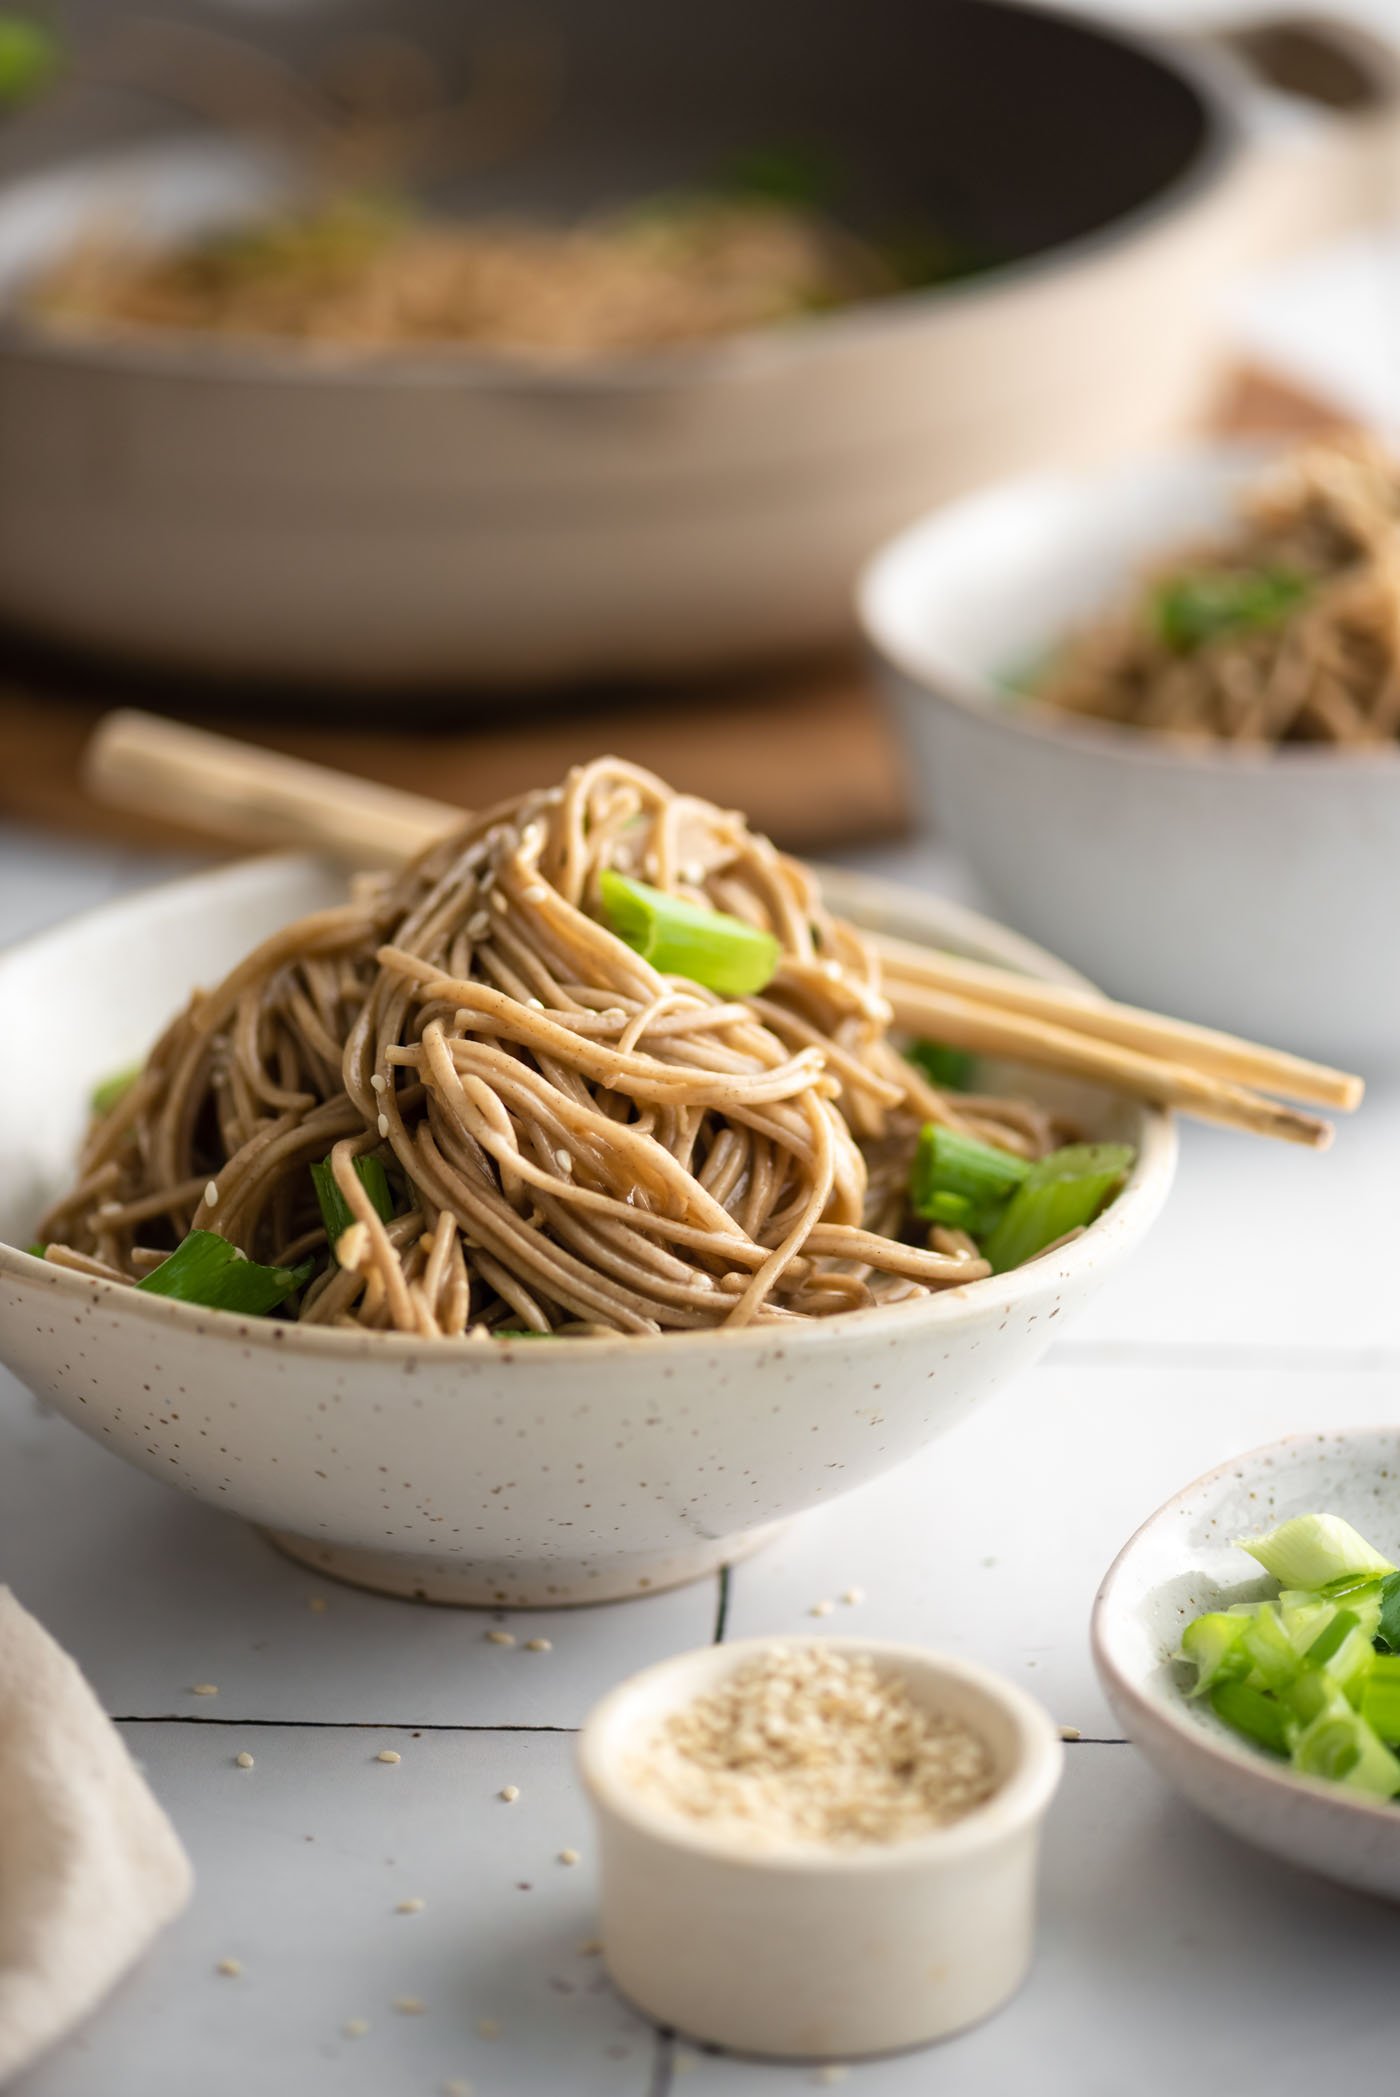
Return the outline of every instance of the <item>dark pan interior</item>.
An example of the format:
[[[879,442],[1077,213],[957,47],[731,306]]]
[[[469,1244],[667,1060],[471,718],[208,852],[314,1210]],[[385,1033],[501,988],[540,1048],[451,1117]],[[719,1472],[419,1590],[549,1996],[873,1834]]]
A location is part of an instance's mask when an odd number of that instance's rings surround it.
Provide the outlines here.
[[[387,32],[428,49],[453,92],[471,87],[475,99],[427,187],[438,200],[474,210],[529,209],[568,214],[715,177],[754,151],[804,152],[827,167],[833,208],[854,225],[885,233],[945,233],[987,263],[1013,262],[1093,233],[1143,208],[1208,164],[1219,144],[1219,120],[1193,84],[1148,52],[1079,21],[991,0],[635,0],[356,0],[304,10],[156,3],[155,13],[263,44],[307,78],[323,69],[333,39]],[[86,89],[27,127],[35,155],[62,132],[71,151],[78,124],[111,138],[170,127],[172,104]],[[119,16],[109,0],[71,0],[66,17],[76,33],[108,35]],[[13,166],[19,138],[2,157]]]

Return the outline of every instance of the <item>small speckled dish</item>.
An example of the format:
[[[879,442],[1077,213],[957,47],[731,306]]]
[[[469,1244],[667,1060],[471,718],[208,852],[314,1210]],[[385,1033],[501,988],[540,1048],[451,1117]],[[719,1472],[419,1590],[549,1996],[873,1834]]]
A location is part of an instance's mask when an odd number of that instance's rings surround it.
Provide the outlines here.
[[[761,2056],[825,2060],[897,2051],[943,2038],[995,2012],[1021,1984],[1032,1956],[1039,1833],[1062,1771],[1063,1750],[1056,1727],[1033,1699],[988,1669],[903,1644],[845,1639],[822,1640],[822,1649],[866,1658],[904,1683],[917,1703],[969,1725],[989,1746],[999,1782],[991,1797],[953,1824],[904,1840],[849,1849],[739,1847],[635,1791],[628,1764],[664,1717],[708,1692],[754,1655],[810,1641],[775,1638],[710,1647],[665,1661],[630,1678],[594,1707],[579,1739],[579,1761],[599,1829],[603,1943],[609,1970],[622,1993],[653,2019],[699,2041]]]
[[[1400,1558],[1400,1428],[1293,1436],[1240,1457],[1195,1481],[1152,1516],[1125,1546],[1100,1587],[1092,1617],[1092,1651],[1105,1694],[1129,1736],[1167,1782],[1233,1834],[1338,1882],[1400,1902],[1400,1804],[1370,1801],[1341,1787],[1294,1774],[1233,1735],[1204,1703],[1184,1696],[1191,1674],[1173,1659],[1183,1627],[1198,1613],[1271,1594],[1277,1589],[1231,1542],[1314,1510],[1340,1514],[1386,1554]]]
[[[0,1360],[95,1439],[156,1477],[264,1527],[291,1554],[322,1572],[403,1596],[479,1605],[544,1606],[615,1599],[699,1577],[757,1545],[775,1525],[892,1467],[962,1418],[1008,1376],[1036,1360],[1154,1220],[1172,1182],[1177,1144],[1169,1115],[1090,1087],[989,1066],[988,1080],[1013,1082],[1071,1116],[1089,1135],[1135,1144],[1138,1162],[1119,1198],[1080,1239],[1020,1269],[909,1304],[732,1331],[560,1338],[548,1345],[458,1343],[230,1316],[69,1272],[21,1251],[50,1200],[70,1180],[96,1081],[140,1057],[195,985],[216,980],[270,931],[343,895],[343,877],[311,859],[262,859],[109,905],[0,957],[0,1290]],[[865,922],[1053,979],[1065,973],[1049,955],[951,905],[833,876],[832,903]],[[77,993],[86,1023],[54,1027],[52,1014]]]

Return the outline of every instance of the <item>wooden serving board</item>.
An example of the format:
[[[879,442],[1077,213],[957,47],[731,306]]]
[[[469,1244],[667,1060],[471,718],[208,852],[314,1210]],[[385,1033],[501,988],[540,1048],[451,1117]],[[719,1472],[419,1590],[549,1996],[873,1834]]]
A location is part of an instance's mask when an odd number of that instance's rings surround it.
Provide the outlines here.
[[[153,689],[133,675],[58,667],[22,653],[0,640],[0,815],[150,848],[204,846],[208,840],[171,822],[156,824],[96,805],[79,784],[79,756],[95,720],[112,705],[139,704],[278,750],[467,806],[479,806],[560,774],[572,763],[607,750],[640,761],[676,785],[745,810],[754,824],[793,850],[811,852],[902,834],[911,820],[907,767],[869,672],[855,655],[702,683],[654,688],[644,693],[597,692],[508,701],[488,712],[477,699],[470,720],[447,722],[398,718],[384,729],[363,718],[332,723],[295,710],[295,704],[184,690],[166,680]],[[1212,422],[1219,430],[1304,432],[1338,421],[1329,407],[1264,373],[1234,373]]]

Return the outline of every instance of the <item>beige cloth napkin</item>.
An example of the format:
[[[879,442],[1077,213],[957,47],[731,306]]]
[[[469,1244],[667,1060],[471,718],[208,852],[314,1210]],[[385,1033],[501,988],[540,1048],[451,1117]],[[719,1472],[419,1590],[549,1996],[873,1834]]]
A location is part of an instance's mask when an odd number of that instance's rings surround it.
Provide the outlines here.
[[[193,1882],[189,1861],[177,1837],[77,1667],[6,1589],[0,1587],[0,2084],[86,2015],[188,1900]]]

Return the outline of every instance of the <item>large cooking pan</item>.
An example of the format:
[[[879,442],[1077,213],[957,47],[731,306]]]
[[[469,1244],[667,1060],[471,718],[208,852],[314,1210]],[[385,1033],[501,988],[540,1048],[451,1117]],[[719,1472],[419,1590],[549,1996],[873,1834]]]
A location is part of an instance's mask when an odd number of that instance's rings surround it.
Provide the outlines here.
[[[1207,378],[1213,296],[1233,267],[1364,215],[1397,151],[1394,68],[1360,37],[1323,55],[1322,93],[1336,105],[1309,124],[1252,134],[1230,66],[1002,0],[887,0],[815,8],[806,0],[716,0],[683,9],[616,0],[553,0],[535,25],[557,57],[552,106],[458,188],[467,208],[578,210],[686,182],[761,141],[817,138],[849,173],[854,217],[935,221],[998,261],[972,280],[692,351],[551,371],[454,352],[362,358],[206,340],[47,340],[12,309],[0,321],[0,618],[48,638],[172,668],[350,684],[492,684],[694,668],[826,642],[847,629],[850,576],[871,546],[931,501],[993,475],[1148,441],[1191,416]],[[258,152],[189,128],[33,171],[0,190],[0,292],[114,206],[161,226],[252,202],[284,174]],[[477,0],[426,12],[443,63],[469,73],[493,20]]]

